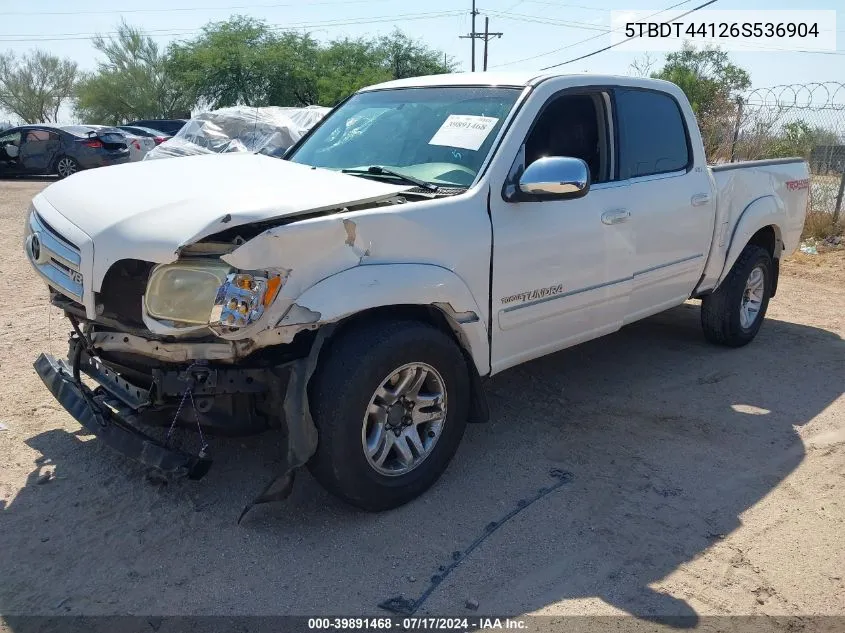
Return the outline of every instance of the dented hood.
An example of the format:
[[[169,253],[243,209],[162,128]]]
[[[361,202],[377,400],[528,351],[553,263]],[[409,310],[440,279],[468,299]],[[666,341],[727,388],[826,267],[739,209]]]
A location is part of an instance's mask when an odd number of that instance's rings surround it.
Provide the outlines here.
[[[367,203],[388,198],[411,187],[393,185],[255,154],[234,153],[185,157],[172,160],[148,161],[84,171],[47,187],[41,195],[59,213],[89,236],[94,243],[95,269],[104,272],[115,260],[130,258],[162,263],[174,260],[179,247],[224,230],[244,224]]]

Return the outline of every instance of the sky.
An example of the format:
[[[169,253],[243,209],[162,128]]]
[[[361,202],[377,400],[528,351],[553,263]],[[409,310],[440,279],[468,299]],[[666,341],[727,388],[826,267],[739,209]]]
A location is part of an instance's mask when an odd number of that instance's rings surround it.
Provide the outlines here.
[[[309,32],[318,40],[386,34],[397,28],[454,58],[461,70],[470,70],[470,40],[458,38],[471,30],[470,0],[428,0],[423,3],[389,0],[71,0],[0,0],[0,50],[10,49],[20,54],[37,47],[76,61],[83,70],[95,69],[98,55],[89,41],[92,34],[113,32],[121,19],[141,28],[161,43],[192,38],[205,23],[223,20],[235,13],[263,19],[275,27]],[[502,31],[503,36],[489,43],[490,70],[535,70],[588,53],[609,45],[610,10],[662,10],[680,0],[626,0],[621,4],[606,0],[477,0],[477,28],[483,30],[485,16],[490,17],[490,31]],[[707,9],[793,9],[840,9],[835,25],[825,25],[837,31],[837,54],[817,54],[772,50],[764,52],[730,52],[731,59],[750,73],[753,87],[812,82],[845,81],[845,6],[838,0],[736,0],[720,0]],[[610,50],[560,67],[559,71],[631,74],[631,63],[644,55],[640,52]],[[481,68],[481,41],[477,41],[477,65]],[[695,7],[701,0],[692,0],[677,11]],[[654,59],[662,60],[664,53],[651,53]]]

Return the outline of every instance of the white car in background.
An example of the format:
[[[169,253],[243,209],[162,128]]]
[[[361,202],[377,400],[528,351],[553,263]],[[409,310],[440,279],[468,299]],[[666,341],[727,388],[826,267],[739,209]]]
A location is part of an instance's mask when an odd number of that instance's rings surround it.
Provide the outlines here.
[[[80,127],[86,127],[94,130],[101,131],[105,130],[123,135],[127,140],[127,146],[130,152],[130,162],[136,162],[142,160],[146,155],[150,151],[156,146],[155,138],[137,135],[120,128],[112,126],[96,125],[86,124]]]

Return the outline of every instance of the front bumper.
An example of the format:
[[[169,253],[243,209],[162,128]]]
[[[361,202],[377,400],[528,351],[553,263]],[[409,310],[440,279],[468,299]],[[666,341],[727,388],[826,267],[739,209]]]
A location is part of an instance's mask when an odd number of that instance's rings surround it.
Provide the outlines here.
[[[179,476],[186,476],[191,479],[199,479],[205,475],[210,467],[211,460],[203,457],[191,455],[169,447],[140,431],[132,423],[136,417],[133,409],[117,398],[112,392],[118,393],[124,387],[114,375],[111,381],[104,375],[102,385],[109,385],[99,394],[74,379],[72,370],[65,361],[42,352],[34,363],[34,367],[39,376],[58,402],[83,426],[107,445],[142,464]],[[127,397],[131,398],[133,394],[127,389]],[[133,396],[137,399],[141,397],[140,393]]]

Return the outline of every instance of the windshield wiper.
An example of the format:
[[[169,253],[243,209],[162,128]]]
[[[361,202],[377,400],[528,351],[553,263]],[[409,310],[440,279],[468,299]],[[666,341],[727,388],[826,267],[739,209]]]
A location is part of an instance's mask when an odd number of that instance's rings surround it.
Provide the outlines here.
[[[433,192],[437,192],[440,188],[425,181],[378,165],[374,165],[364,169],[341,169],[342,173],[357,175],[384,175],[393,177],[401,180],[408,184],[412,184]]]

